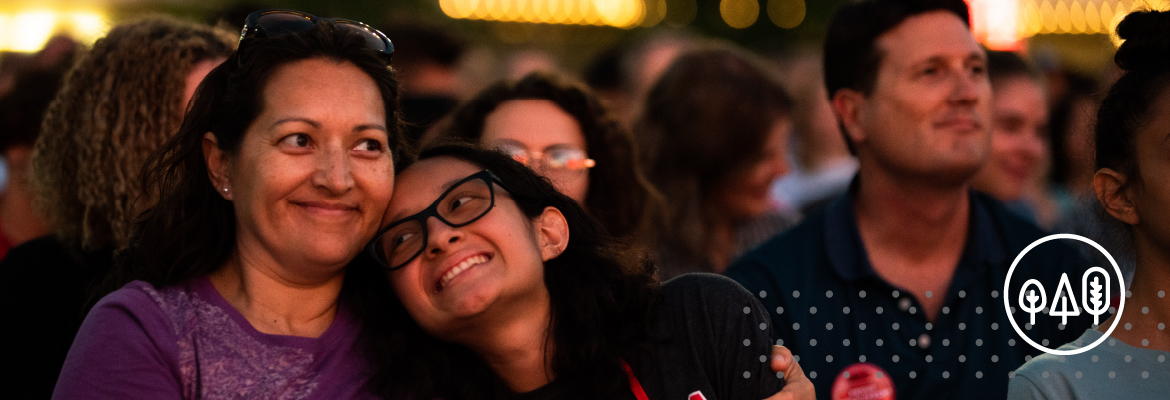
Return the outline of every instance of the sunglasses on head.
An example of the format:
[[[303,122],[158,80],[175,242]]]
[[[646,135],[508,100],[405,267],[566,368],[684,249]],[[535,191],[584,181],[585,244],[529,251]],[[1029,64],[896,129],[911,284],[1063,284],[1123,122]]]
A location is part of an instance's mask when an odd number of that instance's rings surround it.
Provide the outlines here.
[[[255,11],[248,16],[241,32],[238,48],[243,50],[247,39],[270,37],[303,32],[313,29],[320,22],[331,22],[335,28],[355,32],[364,38],[371,48],[381,53],[388,63],[395,47],[386,35],[362,22],[345,19],[333,18],[324,18],[293,10],[275,9]]]

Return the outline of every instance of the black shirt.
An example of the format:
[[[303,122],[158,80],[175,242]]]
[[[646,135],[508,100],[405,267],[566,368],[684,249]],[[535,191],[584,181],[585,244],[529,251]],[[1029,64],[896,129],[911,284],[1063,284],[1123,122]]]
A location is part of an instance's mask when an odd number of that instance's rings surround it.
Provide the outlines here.
[[[712,274],[687,274],[666,282],[660,290],[661,302],[656,309],[652,327],[653,343],[648,354],[633,360],[626,360],[650,400],[687,400],[697,391],[707,400],[726,399],[763,399],[780,391],[785,383],[770,368],[771,342],[771,327],[765,311],[755,298],[732,280]],[[515,399],[529,400],[579,398],[554,382],[530,392],[516,395]],[[628,389],[605,398],[620,399],[635,399],[634,394]]]
[[[1024,342],[1010,325],[1001,294],[1010,263],[1025,247],[1046,234],[1010,212],[998,202],[982,194],[972,193],[966,244],[947,292],[929,294],[944,297],[943,306],[935,321],[929,321],[914,295],[883,280],[873,269],[859,234],[850,193],[846,193],[806,220],[750,252],[731,266],[726,274],[760,297],[775,322],[773,339],[790,348],[817,389],[818,399],[829,399],[835,378],[852,364],[866,362],[878,365],[892,378],[898,399],[971,399],[1004,398],[1010,373],[1040,351]],[[1064,271],[1077,282],[1089,264],[1073,247],[1062,241],[1048,242],[1029,252],[1012,275],[1012,296],[1016,296],[1024,277],[1040,277],[1051,291]],[[1052,323],[1038,323],[1028,331],[1030,337],[1053,348],[1076,339],[1093,321],[1084,313],[1062,328]],[[1027,313],[1017,312],[1012,315],[1022,328],[1027,321]]]
[[[50,398],[67,353],[85,315],[85,307],[112,266],[112,256],[110,252],[79,255],[71,253],[58,239],[50,235],[29,241],[11,249],[0,263],[0,312],[4,319],[3,329],[0,329],[0,341],[5,349],[0,358],[0,397],[18,399]]]

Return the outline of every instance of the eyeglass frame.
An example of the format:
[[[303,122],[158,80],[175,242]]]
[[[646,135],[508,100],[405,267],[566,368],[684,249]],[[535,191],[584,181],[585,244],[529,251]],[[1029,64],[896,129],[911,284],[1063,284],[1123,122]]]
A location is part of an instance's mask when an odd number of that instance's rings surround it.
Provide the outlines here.
[[[427,229],[427,220],[432,217],[452,228],[459,228],[472,224],[486,215],[494,208],[496,199],[494,182],[507,192],[512,192],[497,176],[489,170],[485,169],[468,176],[454,183],[447,189],[431,204],[419,212],[402,218],[379,230],[366,247],[367,253],[387,271],[393,271],[403,268],[414,260],[425,251],[429,240],[429,229]],[[466,183],[477,179],[482,180],[488,185],[490,200],[488,207],[480,215],[476,216],[465,222],[458,224],[453,224],[442,216],[438,211],[439,204],[456,189]],[[410,257],[399,266],[392,267],[388,264],[389,260],[384,261],[377,251],[377,244],[381,237],[395,227],[413,221],[418,221],[421,227],[422,241],[423,245]]]
[[[503,142],[495,145],[496,150],[507,155],[517,161],[532,169],[537,169],[532,165],[534,160],[539,160],[541,169],[548,168],[552,170],[583,171],[596,167],[596,161],[592,158],[583,150],[572,146],[556,147],[546,151],[531,151],[522,145],[517,143]],[[545,155],[557,150],[572,151],[578,152],[583,156],[580,160],[584,166],[580,168],[556,167],[546,167],[547,164]],[[506,149],[507,148],[523,151],[527,160],[523,161],[517,159],[517,155]]]
[[[323,21],[352,25],[370,34],[383,42],[385,49],[372,49],[380,53],[386,61],[390,63],[394,48],[392,41],[382,32],[360,21],[340,18],[325,18],[299,11],[287,9],[265,9],[252,12],[247,16],[237,44],[237,54],[242,50],[247,39],[279,36],[283,34],[291,34],[305,31],[289,31],[279,34],[273,34],[265,31],[259,23],[259,19],[266,15],[277,13],[291,14],[306,18],[315,26]],[[241,62],[237,56],[237,63]]]

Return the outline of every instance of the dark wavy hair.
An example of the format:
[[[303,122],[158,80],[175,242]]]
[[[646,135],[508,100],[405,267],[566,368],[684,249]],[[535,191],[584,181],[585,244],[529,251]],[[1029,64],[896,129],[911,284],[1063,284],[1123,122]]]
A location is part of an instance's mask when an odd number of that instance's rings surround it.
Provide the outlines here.
[[[589,170],[589,185],[584,205],[590,214],[599,221],[611,235],[620,238],[631,238],[639,235],[646,224],[651,211],[661,202],[661,197],[643,175],[638,160],[634,140],[589,88],[567,78],[537,71],[517,81],[502,81],[484,90],[456,110],[444,137],[479,144],[486,119],[501,103],[511,100],[549,100],[573,117],[581,128],[589,156],[596,161],[596,166]]]
[[[653,264],[643,259],[638,260],[616,252],[613,239],[572,199],[558,192],[548,181],[520,163],[501,153],[461,144],[439,146],[422,151],[420,159],[449,157],[468,162],[492,171],[502,181],[522,212],[530,218],[538,217],[546,207],[556,207],[566,218],[571,238],[563,254],[545,263],[545,284],[550,295],[551,323],[546,342],[555,344],[552,366],[557,382],[573,393],[580,393],[586,398],[603,398],[626,389],[626,378],[619,362],[641,353],[649,343],[651,314],[657,298],[658,283],[653,277]],[[507,397],[509,391],[502,381],[480,357],[465,347],[440,341],[430,336],[419,327],[396,298],[389,298],[388,315],[375,327],[374,357],[378,372],[380,391],[389,398],[405,395],[415,398],[486,399]],[[406,321],[392,325],[385,321]]]
[[[220,196],[210,181],[202,147],[205,132],[214,133],[220,148],[230,158],[236,156],[249,126],[261,112],[266,102],[262,91],[278,68],[297,61],[318,58],[353,64],[371,77],[379,89],[385,109],[388,143],[396,164],[410,158],[402,138],[398,105],[399,84],[393,70],[379,53],[370,48],[363,37],[346,30],[333,29],[332,23],[322,22],[313,29],[299,33],[249,39],[244,50],[235,52],[222,64],[210,72],[199,86],[178,132],[150,157],[141,176],[142,194],[157,197],[157,204],[143,213],[135,227],[125,258],[113,277],[114,287],[133,279],[144,280],[157,287],[172,285],[205,275],[220,267],[236,246],[236,220],[232,204]]]
[[[657,237],[649,244],[667,248],[688,260],[704,260],[710,249],[710,229],[714,208],[706,202],[714,190],[764,157],[764,144],[777,120],[789,117],[792,105],[790,98],[757,57],[730,45],[713,44],[708,47],[686,53],[674,61],[646,96],[644,109],[635,126],[636,136],[647,176],[668,200],[665,209],[652,221],[651,230]]]

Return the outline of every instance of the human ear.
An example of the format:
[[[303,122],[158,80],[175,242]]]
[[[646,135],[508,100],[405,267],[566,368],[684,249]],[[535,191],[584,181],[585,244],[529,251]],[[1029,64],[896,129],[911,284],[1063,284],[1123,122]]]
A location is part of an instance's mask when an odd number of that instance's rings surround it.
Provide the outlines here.
[[[1097,197],[1108,213],[1115,218],[1129,225],[1135,225],[1139,223],[1139,219],[1132,196],[1132,185],[1126,185],[1127,177],[1109,168],[1102,168],[1095,173],[1093,180],[1093,184]]]
[[[215,187],[217,192],[227,200],[232,200],[232,196],[228,172],[228,163],[225,157],[223,150],[219,148],[217,140],[215,136],[212,132],[206,132],[203,138],[202,145],[204,158],[208,169],[208,173],[211,184]]]
[[[569,239],[569,230],[567,221],[562,213],[557,208],[549,206],[545,208],[541,215],[534,220],[534,227],[537,234],[538,241],[541,251],[542,261],[547,261],[557,257],[562,254],[567,247]]]
[[[861,93],[855,90],[847,88],[841,88],[833,96],[831,101],[834,112],[838,119],[840,126],[844,129],[844,133],[852,143],[859,143],[865,139],[865,135],[860,123],[862,109],[865,103],[865,96]]]

